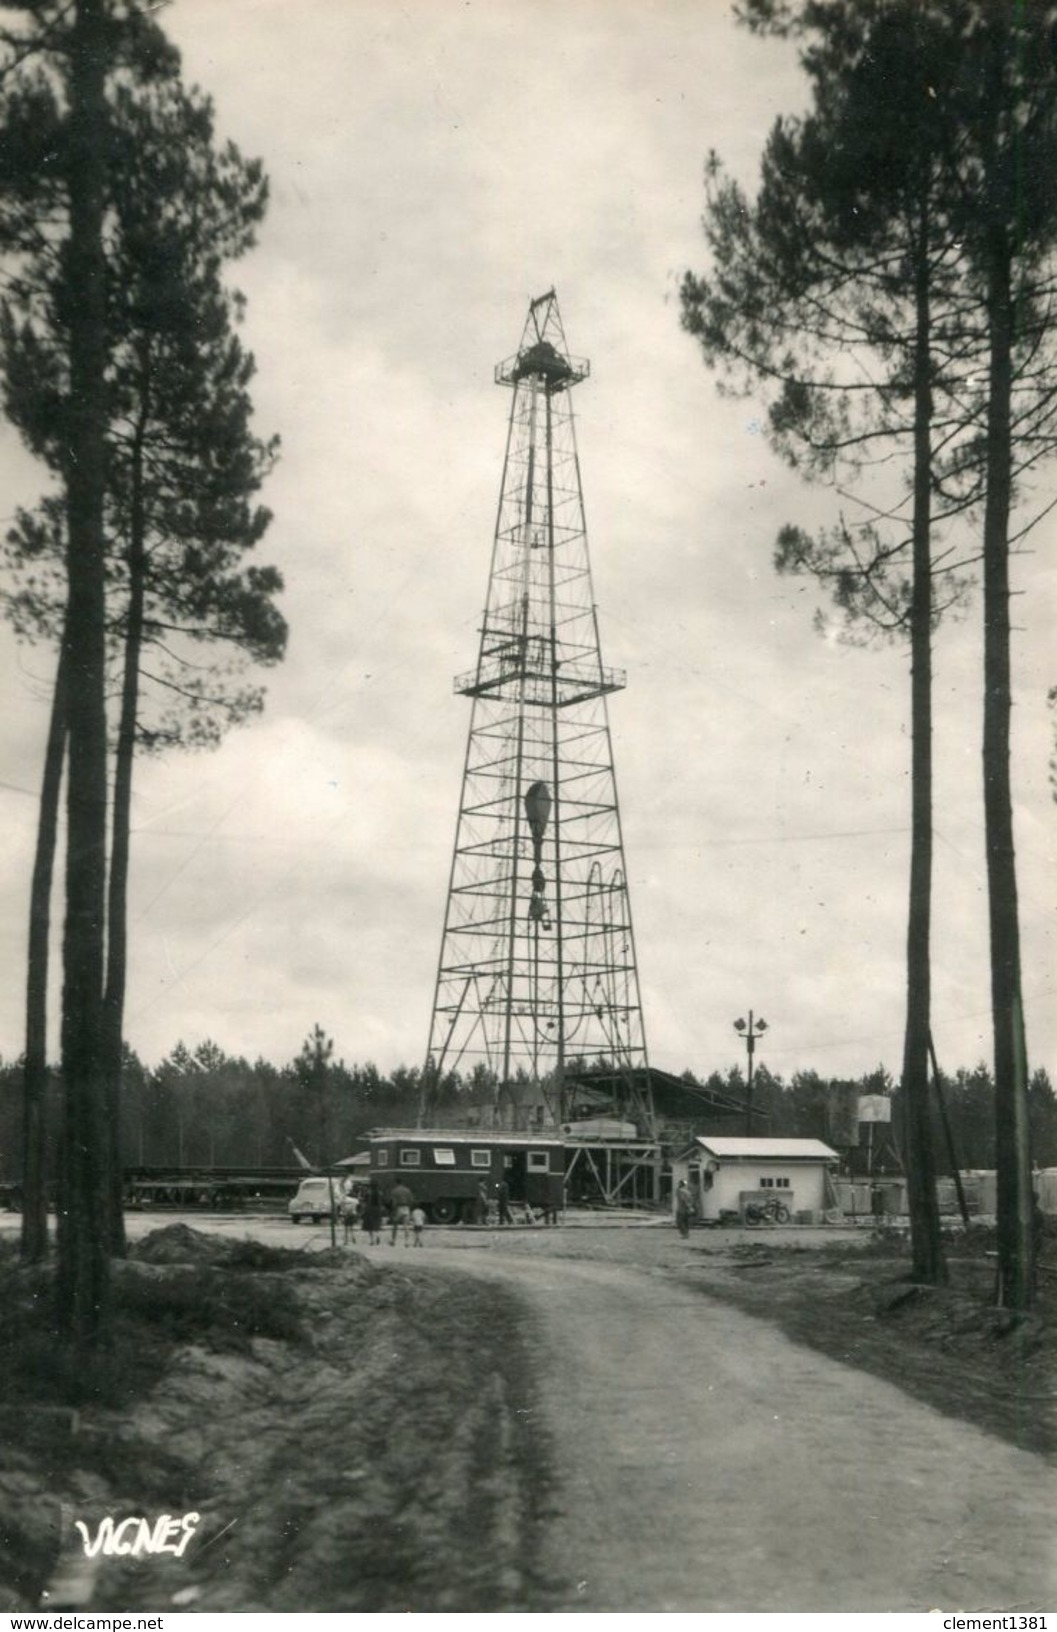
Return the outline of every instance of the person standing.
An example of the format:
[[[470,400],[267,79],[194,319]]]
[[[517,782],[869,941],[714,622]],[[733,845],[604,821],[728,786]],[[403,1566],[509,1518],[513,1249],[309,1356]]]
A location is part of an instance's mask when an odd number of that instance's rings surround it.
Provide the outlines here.
[[[415,1204],[414,1196],[408,1187],[400,1180],[393,1188],[390,1194],[391,1222],[391,1234],[390,1245],[395,1247],[398,1231],[403,1230],[405,1247],[410,1246],[410,1221],[412,1208]]]
[[[381,1233],[384,1211],[381,1193],[376,1179],[372,1179],[369,1184],[362,1215],[362,1225],[368,1236],[369,1245],[381,1245]]]
[[[685,1180],[680,1180],[676,1189],[675,1206],[676,1223],[680,1234],[684,1239],[688,1239],[694,1211],[693,1199],[689,1186]]]
[[[341,1213],[343,1225],[343,1239],[346,1244],[350,1242],[355,1243],[355,1233],[356,1225],[360,1212],[360,1199],[351,1185],[342,1196]]]
[[[423,1235],[426,1219],[426,1215],[421,1205],[417,1205],[412,1208],[411,1215],[411,1222],[414,1247],[418,1248],[424,1246]]]
[[[477,1192],[476,1222],[482,1225],[486,1225],[488,1221],[489,1209],[489,1200],[487,1188],[483,1180],[478,1183]]]
[[[497,1185],[498,1221],[500,1225],[513,1224],[514,1220],[509,1205],[510,1198],[509,1187],[506,1180],[502,1179]]]

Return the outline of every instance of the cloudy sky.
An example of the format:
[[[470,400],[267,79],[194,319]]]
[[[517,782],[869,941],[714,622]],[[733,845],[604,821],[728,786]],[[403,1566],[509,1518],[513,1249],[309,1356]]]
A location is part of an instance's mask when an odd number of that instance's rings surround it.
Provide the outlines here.
[[[752,1007],[771,1027],[759,1058],[777,1071],[849,1075],[900,1062],[909,808],[906,652],[848,650],[813,633],[814,590],[775,578],[769,556],[778,524],[833,515],[836,497],[806,490],[766,450],[754,402],[722,400],[679,323],[678,280],[701,264],[702,159],[713,146],[749,184],[772,118],[801,107],[806,91],[788,51],[737,30],[724,0],[174,0],[162,17],[184,54],[186,75],[215,96],[221,132],[267,164],[274,201],[257,250],[233,275],[250,300],[246,336],[258,359],[257,429],[282,435],[283,459],[265,494],[276,518],[260,553],[285,573],[288,661],[268,677],[267,713],[212,754],[140,765],[136,782],[129,1041],[152,1064],[181,1040],[285,1062],[318,1020],[347,1062],[422,1063],[470,706],[450,681],[474,662],[510,404],[492,369],[517,347],[529,299],[555,285],[571,350],[592,361],[575,403],[604,660],[629,672],[610,712],[649,1047],[655,1065],[704,1072],[745,1059],[731,1022]],[[937,641],[938,755],[934,1034],[947,1068],[990,1057],[979,738],[979,610]],[[1016,790],[1030,1059],[1054,1072],[1054,809],[1047,786],[1049,650],[1055,606],[1052,521],[1017,564]],[[19,1053],[27,891],[52,660],[1,633],[0,663],[10,703],[0,723],[0,793],[8,837],[0,872],[0,1054]],[[12,503],[38,492],[38,473],[0,427],[0,464]]]

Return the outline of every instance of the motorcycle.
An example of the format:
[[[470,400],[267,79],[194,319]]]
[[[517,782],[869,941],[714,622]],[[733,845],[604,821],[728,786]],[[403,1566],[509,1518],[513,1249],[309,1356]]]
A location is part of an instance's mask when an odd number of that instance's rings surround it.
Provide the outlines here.
[[[772,1224],[787,1224],[792,1220],[789,1208],[775,1196],[755,1201],[746,1202],[744,1216],[746,1225],[755,1226],[767,1223]]]

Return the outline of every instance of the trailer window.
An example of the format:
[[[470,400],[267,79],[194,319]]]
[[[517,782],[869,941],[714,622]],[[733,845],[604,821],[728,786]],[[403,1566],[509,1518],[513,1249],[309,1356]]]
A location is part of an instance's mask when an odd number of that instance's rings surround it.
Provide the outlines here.
[[[421,1152],[417,1149],[402,1148],[400,1151],[400,1165],[403,1167],[417,1167],[421,1165]]]
[[[491,1165],[491,1152],[487,1150],[475,1149],[471,1151],[471,1167],[478,1168],[490,1169]]]
[[[380,1149],[375,1153],[376,1165],[381,1168],[389,1165],[389,1153],[388,1149]]]
[[[434,1148],[433,1153],[434,1162],[438,1166],[455,1167],[455,1153],[453,1148]]]
[[[549,1171],[549,1160],[547,1151],[529,1151],[527,1159],[527,1167],[529,1172],[541,1172],[545,1173]]]

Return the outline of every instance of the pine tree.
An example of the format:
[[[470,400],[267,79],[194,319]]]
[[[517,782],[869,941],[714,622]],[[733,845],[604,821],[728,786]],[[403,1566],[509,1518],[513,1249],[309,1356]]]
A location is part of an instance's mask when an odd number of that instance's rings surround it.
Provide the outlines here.
[[[998,1301],[1019,1309],[1032,1303],[1035,1290],[1032,1165],[1027,1049],[1023,1011],[1010,745],[1012,707],[1010,585],[1011,522],[1018,477],[1052,451],[1057,435],[1057,391],[1053,383],[1053,302],[1057,287],[1057,74],[1057,6],[1040,3],[998,8],[978,1],[965,31],[957,112],[965,143],[957,158],[966,251],[979,286],[987,339],[987,401],[981,452],[984,469],[983,558],[984,690],[982,753],[990,936],[998,1207]]]
[[[107,177],[105,162],[107,37],[104,0],[75,0],[69,55],[69,131],[64,162],[70,220],[65,259],[69,287],[78,293],[68,304],[69,396],[64,481],[68,528],[67,603],[62,658],[64,670],[77,681],[64,687],[68,756],[67,837],[61,1050],[65,1105],[59,1181],[57,1309],[60,1326],[77,1350],[86,1355],[109,1345],[111,1335],[102,1013],[106,855],[105,578],[104,518],[106,391],[106,301],[103,226]]]
[[[933,583],[933,445],[950,428],[936,424],[936,381],[951,298],[945,267],[951,231],[937,197],[939,131],[933,91],[943,89],[945,30],[925,6],[906,4],[844,4],[805,8],[813,20],[803,60],[813,84],[813,112],[798,122],[779,120],[766,146],[759,197],[751,204],[712,161],[705,226],[714,268],[707,279],[688,276],[683,285],[683,325],[700,340],[706,360],[772,391],[769,429],[779,451],[808,475],[847,480],[895,446],[909,465],[909,520],[897,503],[892,525],[838,526],[816,540],[789,526],[778,536],[778,570],[810,572],[830,587],[846,629],[859,639],[864,625],[886,636],[907,635],[911,649],[912,837],[907,939],[907,1003],[902,1081],[907,1103],[907,1148],[914,1273],[924,1283],[944,1280],[928,1093],[932,850],[931,639],[939,608]]]
[[[260,709],[262,692],[239,681],[244,661],[274,662],[282,654],[286,627],[273,602],[282,582],[274,569],[242,563],[268,526],[268,513],[252,502],[277,447],[253,437],[248,389],[254,366],[233,332],[242,304],[221,282],[224,262],[249,247],[266,203],[261,167],[214,143],[212,104],[177,83],[175,58],[149,33],[148,44],[105,81],[98,149],[105,160],[100,237],[105,279],[103,311],[105,489],[103,495],[106,655],[122,670],[107,914],[107,954],[97,1053],[106,1080],[105,1188],[110,1245],[120,1251],[122,1228],[118,1131],[126,952],[126,906],[132,764],[135,748],[213,744],[227,725]],[[60,477],[65,470],[72,418],[73,319],[80,304],[71,291],[62,228],[74,212],[39,167],[32,187],[15,159],[5,167],[0,146],[0,201],[10,202],[8,247],[18,251],[19,264],[1,313],[5,406],[28,444]],[[69,506],[49,498],[35,515],[21,514],[8,539],[8,562],[16,586],[7,608],[21,634],[57,636],[63,626],[65,557],[72,536]],[[31,915],[36,934],[27,1001],[33,1070],[27,1070],[27,1177],[37,1194],[23,1248],[38,1254],[43,1239],[43,1203],[39,1196],[40,1124],[30,1087],[43,1079],[48,876],[57,810],[44,799]],[[66,150],[70,125],[52,76],[36,71],[26,85],[9,86],[5,109],[9,154]],[[70,734],[69,696],[59,667],[51,724],[53,744]],[[159,654],[149,674],[170,700],[151,722],[142,703],[146,653]],[[223,642],[235,658],[202,666],[200,647]]]
[[[911,635],[914,801],[904,1088],[908,1095],[912,1153],[927,1149],[928,911],[930,864],[930,634],[941,608],[936,597],[935,522],[981,507],[985,652],[984,766],[999,1159],[999,1298],[1021,1304],[1031,1295],[1030,1170],[1009,765],[1009,517],[1017,487],[1053,447],[1057,398],[1052,382],[1053,241],[1057,228],[1057,115],[1052,54],[1057,8],[1039,3],[1013,9],[971,0],[921,4],[875,0],[746,0],[750,26],[798,35],[816,99],[813,114],[797,124],[779,122],[768,146],[760,198],[750,211],[729,187],[720,190],[708,224],[720,271],[713,284],[687,279],[683,319],[715,358],[732,359],[775,387],[770,423],[776,445],[811,472],[882,455],[892,438],[909,438],[912,571],[900,576],[904,541],[886,536],[897,507],[887,501],[861,530],[843,524],[814,541],[792,527],[779,538],[778,565],[825,578],[846,619],[880,607],[894,624],[907,619]],[[927,1187],[925,1170],[909,1176],[919,1209]],[[848,370],[857,350],[865,352],[859,380]],[[934,1239],[931,1220],[923,1220],[920,1242]]]
[[[244,661],[274,662],[282,655],[286,627],[272,600],[282,583],[274,569],[241,564],[263,534],[270,516],[251,502],[274,458],[276,442],[260,443],[250,431],[252,359],[243,352],[234,330],[240,304],[220,283],[224,260],[249,248],[267,196],[259,165],[245,163],[234,147],[216,150],[210,102],[170,83],[119,88],[113,112],[110,216],[107,246],[111,293],[108,312],[110,410],[107,502],[110,630],[122,672],[116,739],[104,1017],[111,1141],[111,1236],[115,1251],[122,1245],[119,1090],[127,943],[126,927],[132,768],[135,750],[215,744],[224,729],[261,708],[261,690],[238,683]],[[55,346],[55,324],[39,318],[48,267],[38,265],[22,300],[8,299],[3,321],[7,411],[37,452],[54,464],[65,388],[61,345]],[[47,503],[38,515],[21,515],[8,540],[17,622],[46,634],[57,616],[63,545],[61,519]],[[170,700],[151,723],[142,694],[145,679]],[[225,645],[237,661],[202,665],[201,645]]]

